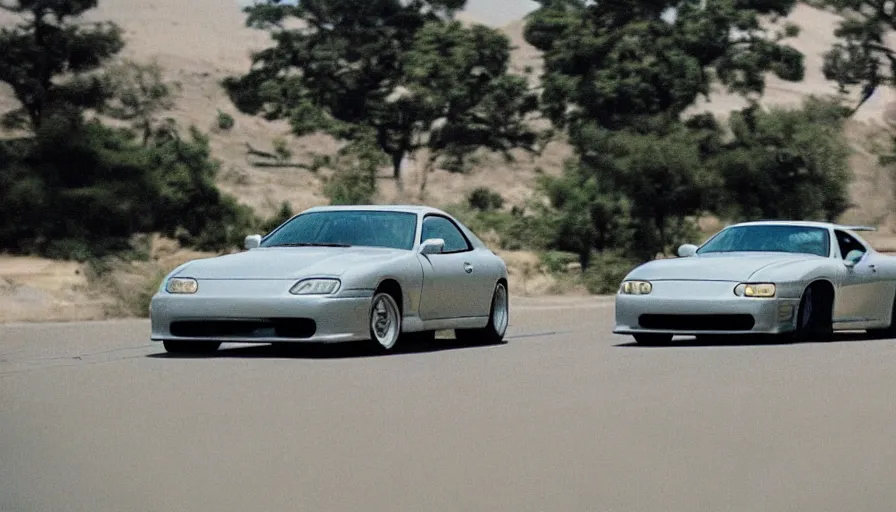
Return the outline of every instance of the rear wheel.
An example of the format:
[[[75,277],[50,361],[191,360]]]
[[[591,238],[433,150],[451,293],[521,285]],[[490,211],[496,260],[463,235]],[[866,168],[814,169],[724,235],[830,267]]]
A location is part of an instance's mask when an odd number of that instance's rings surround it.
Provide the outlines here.
[[[495,288],[492,299],[488,323],[484,328],[478,329],[455,329],[455,336],[457,340],[464,342],[480,342],[486,344],[496,344],[504,342],[504,337],[509,324],[509,296],[506,285],[500,281]]]
[[[181,354],[207,354],[217,351],[221,344],[220,342],[204,341],[164,340],[163,343],[165,349],[168,353]]]
[[[640,333],[633,335],[637,344],[648,346],[660,346],[670,344],[674,335],[670,334],[656,333]]]

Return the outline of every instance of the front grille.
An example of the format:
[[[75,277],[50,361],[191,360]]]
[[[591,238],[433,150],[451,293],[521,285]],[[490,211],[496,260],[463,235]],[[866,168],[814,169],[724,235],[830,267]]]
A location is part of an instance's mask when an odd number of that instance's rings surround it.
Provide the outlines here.
[[[205,338],[232,337],[247,338],[309,338],[316,333],[316,324],[313,319],[299,318],[273,318],[261,320],[219,320],[181,321],[171,322],[170,331],[173,336],[180,337]]]
[[[693,315],[653,314],[644,314],[639,317],[639,326],[646,329],[661,329],[691,331],[750,331],[756,322],[751,314],[711,314]]]

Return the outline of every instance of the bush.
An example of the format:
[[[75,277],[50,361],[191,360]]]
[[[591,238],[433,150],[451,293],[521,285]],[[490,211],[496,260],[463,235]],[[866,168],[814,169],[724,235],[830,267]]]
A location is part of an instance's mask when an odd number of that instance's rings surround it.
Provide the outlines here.
[[[219,110],[217,116],[216,125],[219,130],[228,131],[232,129],[235,125],[235,121],[233,117],[229,114],[225,112]]]
[[[842,131],[844,119],[842,106],[836,101],[821,100],[809,97],[800,109],[773,108],[768,111],[748,109],[731,116],[729,123],[734,138],[713,161],[712,165],[720,175],[724,184],[718,195],[719,213],[728,217],[747,220],[763,219],[789,219],[834,220],[846,210],[849,204],[847,187],[850,177],[848,161],[850,150]]]
[[[155,133],[146,146],[139,143],[131,131],[108,128],[97,122],[83,122],[79,116],[51,118],[31,139],[0,143],[0,181],[0,248],[20,253],[35,253],[55,258],[81,260],[132,251],[131,241],[134,234],[159,232],[204,250],[218,250],[239,243],[244,230],[254,222],[251,211],[217,189],[214,180],[218,165],[211,160],[207,140],[199,131],[191,128],[191,138],[184,141],[174,127],[169,126]]]
[[[580,263],[579,255],[571,252],[555,251],[548,251],[541,254],[540,257],[542,263],[549,272],[554,273],[565,273],[571,264],[576,263],[576,264]]]
[[[330,200],[330,204],[339,205],[366,204],[372,203],[376,192],[376,175],[379,166],[387,163],[386,157],[374,142],[366,138],[362,138],[341,149],[337,157],[330,162],[335,169],[334,174],[328,179],[324,186],[324,193]]]
[[[485,187],[478,187],[469,193],[467,201],[470,208],[481,211],[487,211],[496,210],[502,208],[504,203],[503,197],[499,194]]]
[[[277,212],[263,223],[261,227],[261,233],[265,234],[269,233],[294,216],[296,214],[292,209],[290,203],[284,201]]]
[[[612,294],[616,293],[624,277],[639,264],[639,263],[617,253],[609,252],[596,253],[591,256],[591,263],[583,274],[583,281],[590,294]]]
[[[454,205],[444,207],[445,211],[456,217],[481,238],[496,239],[499,248],[503,250],[538,250],[545,246],[543,234],[542,218],[532,215],[527,215],[525,211],[519,208],[515,208],[510,211],[491,210],[485,211],[477,210],[465,205]]]

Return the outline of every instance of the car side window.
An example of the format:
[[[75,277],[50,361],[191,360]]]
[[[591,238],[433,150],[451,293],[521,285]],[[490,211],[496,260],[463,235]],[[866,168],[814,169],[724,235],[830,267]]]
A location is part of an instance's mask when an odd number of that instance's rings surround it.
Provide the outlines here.
[[[421,242],[433,238],[442,238],[445,242],[443,253],[459,252],[463,252],[471,249],[469,243],[460,230],[449,220],[445,217],[430,215],[425,218],[423,222],[421,236]]]
[[[841,252],[841,257],[845,260],[848,254],[853,251],[859,251],[864,254],[866,251],[865,247],[853,237],[846,233],[841,231],[835,231],[836,238]]]

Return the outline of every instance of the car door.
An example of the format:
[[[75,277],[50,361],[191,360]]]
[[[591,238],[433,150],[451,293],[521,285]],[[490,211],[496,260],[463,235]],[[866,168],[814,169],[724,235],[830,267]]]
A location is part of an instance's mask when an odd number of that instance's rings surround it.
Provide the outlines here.
[[[841,258],[845,263],[847,255],[854,250],[862,253],[862,257],[854,266],[845,268],[841,275],[834,312],[834,322],[863,322],[879,316],[876,310],[881,309],[875,304],[878,299],[876,293],[879,282],[876,275],[877,269],[867,248],[852,236],[842,230],[834,230]]]
[[[435,214],[429,214],[423,219],[420,242],[435,238],[442,238],[446,242],[441,253],[428,255],[418,254],[423,268],[423,285],[420,309],[421,319],[428,320],[476,316],[474,309],[475,301],[469,299],[474,292],[476,277],[472,245],[454,223],[446,217]]]
[[[866,309],[863,316],[873,320],[889,322],[893,307],[893,272],[888,266],[886,261],[887,257],[871,249],[857,266],[863,266],[869,281],[867,288],[868,292],[865,296]]]

